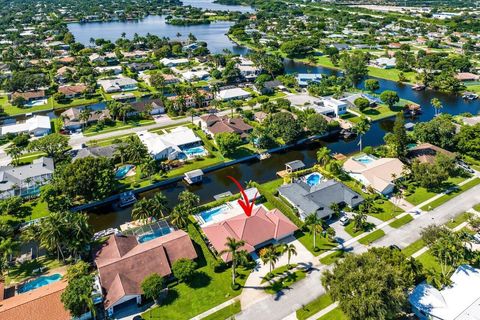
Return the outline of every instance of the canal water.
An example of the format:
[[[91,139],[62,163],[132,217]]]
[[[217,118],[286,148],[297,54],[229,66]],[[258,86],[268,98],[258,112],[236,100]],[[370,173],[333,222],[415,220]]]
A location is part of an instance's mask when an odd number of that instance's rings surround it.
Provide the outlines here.
[[[274,179],[277,171],[283,170],[285,163],[294,160],[301,160],[308,166],[313,165],[316,159],[316,150],[322,145],[326,145],[334,152],[348,154],[358,150],[358,139],[347,141],[332,139],[319,142],[306,144],[280,153],[273,154],[271,158],[261,161],[253,161],[228,167],[205,175],[203,183],[197,186],[186,186],[183,182],[179,182],[141,194],[140,197],[150,197],[156,192],[160,191],[164,193],[172,206],[176,203],[178,194],[187,189],[199,195],[203,204],[212,201],[214,195],[228,191],[236,192],[236,188],[226,176],[231,175],[243,183],[251,180],[261,183]],[[191,32],[200,40],[207,42],[209,49],[213,52],[221,52],[226,48],[238,54],[246,54],[248,49],[232,43],[226,35],[231,22],[219,22],[208,25],[182,26],[172,26],[165,23],[164,16],[150,16],[140,21],[114,22],[75,23],[67,25],[77,40],[87,45],[91,36],[108,39],[115,41],[124,31],[128,37],[132,37],[135,33],[142,35],[149,33],[174,39],[179,31],[184,38]],[[428,90],[418,92],[413,90],[410,86],[387,80],[379,79],[380,85],[380,92],[386,90],[395,90],[402,98],[410,100],[422,106],[423,113],[415,119],[407,119],[414,122],[430,120],[434,115],[434,110],[430,105],[431,98],[438,98],[444,106],[441,112],[453,114],[468,112],[476,115],[480,110],[480,103],[476,101],[465,101],[460,96],[445,94]],[[131,208],[118,210],[111,205],[106,205],[91,212],[91,222],[95,230],[100,230],[110,227],[115,227],[131,219],[130,214]],[[372,124],[370,131],[363,138],[363,146],[376,146],[382,144],[384,135],[392,129],[393,119],[386,119]],[[327,68],[311,66],[306,64],[286,59],[284,65],[287,73],[302,73],[309,72],[330,75],[337,75],[341,72]],[[225,10],[238,10],[231,7],[215,4],[210,0],[191,0],[182,2],[186,5],[190,5],[206,9]],[[105,104],[101,103],[94,107],[103,108]],[[246,10],[252,10],[248,7],[242,7]]]

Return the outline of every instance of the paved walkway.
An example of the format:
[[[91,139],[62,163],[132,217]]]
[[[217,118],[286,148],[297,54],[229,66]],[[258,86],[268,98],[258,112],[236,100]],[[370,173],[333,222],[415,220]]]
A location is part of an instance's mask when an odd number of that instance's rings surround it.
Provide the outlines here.
[[[315,314],[306,319],[309,320],[316,320],[323,316],[324,315],[328,313],[334,309],[338,307],[338,302],[334,302],[325,308],[321,310]]]
[[[199,320],[204,318],[226,307],[234,303],[239,300],[236,298],[234,298],[229,300],[224,302],[225,303],[220,304],[215,307],[204,312],[190,319],[191,320]]]

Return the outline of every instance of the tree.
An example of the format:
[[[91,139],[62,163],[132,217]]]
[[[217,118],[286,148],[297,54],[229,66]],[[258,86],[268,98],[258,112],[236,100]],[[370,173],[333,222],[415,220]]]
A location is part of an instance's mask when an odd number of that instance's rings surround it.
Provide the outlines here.
[[[462,127],[459,134],[456,137],[456,127],[453,122],[450,115],[442,114],[427,122],[420,122],[415,125],[413,133],[416,139],[420,141],[430,143],[445,149],[453,149],[455,145],[456,145],[460,152],[464,152],[470,156],[469,152],[476,149],[462,148],[462,146],[468,146],[471,142],[475,143],[472,139],[472,135],[464,134],[470,131],[472,127],[466,126]]]
[[[454,145],[456,145],[457,150],[462,154],[470,156],[476,159],[480,159],[480,124],[477,124],[473,126],[462,126],[459,133],[455,137],[454,141]],[[440,130],[443,128],[437,128]]]
[[[442,188],[443,183],[447,181],[450,176],[454,173],[455,169],[455,160],[443,154],[439,154],[435,157],[435,161],[432,163],[427,162],[423,163],[419,162],[418,160],[414,160],[411,167],[411,173],[413,180],[423,187],[428,189],[439,190]]]
[[[364,110],[370,106],[370,103],[368,99],[362,97],[358,97],[360,98],[355,99],[354,103],[357,108],[361,111],[363,112]]]
[[[236,282],[235,283],[236,273],[236,268],[237,260],[241,259],[241,256],[245,254],[247,252],[244,250],[240,250],[245,244],[246,243],[242,240],[238,240],[238,242],[235,238],[227,237],[227,241],[225,244],[226,249],[222,250],[219,254],[220,256],[225,255],[231,259],[232,263],[232,286],[235,286]]]
[[[330,156],[330,151],[327,147],[323,146],[318,150],[316,154],[317,158],[317,162],[323,167],[325,167],[332,159],[331,154]]]
[[[380,88],[379,81],[376,79],[369,79],[365,80],[365,89],[371,92],[374,92]]]
[[[242,140],[238,134],[233,132],[223,132],[221,133],[215,134],[215,141],[218,147],[220,152],[224,155],[233,154],[242,143]]]
[[[302,134],[303,129],[298,121],[297,122],[291,113],[285,112],[280,112],[273,115],[266,120],[267,126],[274,136],[282,138],[286,144],[294,143]]]
[[[405,122],[403,114],[401,112],[397,114],[393,127],[392,133],[387,134],[384,139],[391,153],[389,156],[393,157],[397,157],[401,159],[405,159],[408,149],[407,147],[409,140],[405,127]]]
[[[66,277],[68,281],[68,284],[61,296],[61,300],[67,310],[69,310],[72,316],[79,317],[89,310],[95,315],[95,309],[92,297],[92,293],[94,282],[94,276],[88,272],[88,264],[82,261],[81,261],[76,264],[71,266],[67,270]]]
[[[288,57],[292,58],[297,57],[304,57],[310,54],[313,50],[309,43],[308,39],[304,38],[300,39],[298,39],[290,40],[283,42],[281,46],[280,45],[280,50],[285,53]]]
[[[345,78],[355,87],[364,77],[368,75],[367,60],[367,56],[362,52],[358,51],[350,54],[346,52],[342,52],[340,59],[340,67],[344,70]]]
[[[138,220],[145,221],[149,218],[153,216],[154,212],[154,211],[149,200],[149,199],[145,198],[141,199],[135,203],[131,212],[131,216],[133,220]]]
[[[283,250],[287,255],[287,266],[290,267],[290,261],[292,256],[296,256],[297,254],[296,248],[294,244],[290,243],[285,243],[283,246]]]
[[[401,313],[409,311],[409,305],[407,301],[408,293],[413,287],[415,283],[416,271],[412,269],[412,264],[401,251],[387,248],[373,248],[367,252],[356,255],[348,255],[341,261],[336,263],[333,270],[325,272],[322,281],[332,299],[339,302],[339,306],[348,318],[352,320],[377,319],[381,320],[392,319],[397,319]]]
[[[314,251],[317,247],[316,242],[316,234],[319,228],[321,228],[322,224],[322,220],[315,214],[317,213],[311,213],[306,217],[305,221],[305,225],[309,227],[311,235],[312,233],[313,235],[313,245]]]
[[[367,118],[363,117],[362,117],[358,123],[353,127],[354,132],[356,132],[359,136],[359,141],[360,151],[362,151],[362,145],[363,135],[367,133],[369,131],[371,124],[370,126],[370,122]]]
[[[367,220],[367,214],[362,211],[364,210],[362,210],[354,214],[353,218],[354,230],[357,231],[364,230]]]
[[[143,293],[144,294],[146,298],[151,299],[157,304],[159,304],[159,299],[162,292],[164,288],[165,283],[164,278],[157,273],[153,273],[148,276],[141,282],[141,286]]]
[[[391,108],[397,103],[401,100],[400,99],[398,95],[395,91],[389,90],[384,90],[380,95],[380,99],[385,103]]]
[[[31,141],[28,146],[28,149],[32,151],[36,151],[45,153],[47,157],[51,157],[56,162],[64,158],[65,153],[69,147],[68,143],[69,139],[67,136],[56,133],[51,134],[36,140]]]
[[[144,162],[149,156],[147,147],[143,144],[138,136],[132,135],[127,138],[124,143],[126,146],[126,148],[120,150],[123,152],[123,159],[127,162],[137,164]]]
[[[262,249],[260,256],[262,261],[264,265],[269,264],[269,274],[271,275],[272,272],[275,267],[275,265],[278,261],[280,257],[280,252],[278,247],[274,245]]]
[[[23,201],[21,197],[17,196],[13,196],[2,200],[0,200],[0,211],[2,215],[7,215],[16,216],[19,212],[22,206]]]
[[[328,127],[328,123],[322,115],[317,113],[312,113],[314,114],[309,115],[306,121],[306,126],[309,131],[314,134],[323,134],[327,131]]]
[[[435,111],[435,115],[436,117],[439,113],[439,112],[443,107],[442,103],[441,102],[438,98],[432,98],[430,102]]]
[[[189,222],[189,215],[194,215],[197,211],[198,205],[200,202],[200,198],[196,195],[186,190],[180,193],[178,197],[179,202],[174,208],[171,215],[172,217],[172,223],[181,228],[186,228]]]
[[[180,281],[186,282],[190,281],[195,273],[196,267],[197,269],[197,264],[193,261],[189,259],[183,258],[181,258],[173,263],[172,270],[174,277]]]

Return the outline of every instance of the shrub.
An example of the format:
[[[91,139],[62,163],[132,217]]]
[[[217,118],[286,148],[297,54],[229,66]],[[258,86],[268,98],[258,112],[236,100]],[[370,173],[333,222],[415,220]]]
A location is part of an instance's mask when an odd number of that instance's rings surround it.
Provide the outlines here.
[[[195,273],[195,268],[196,270],[197,264],[193,261],[189,259],[183,258],[178,260],[173,264],[172,268],[173,274],[178,280],[186,282],[190,280]]]

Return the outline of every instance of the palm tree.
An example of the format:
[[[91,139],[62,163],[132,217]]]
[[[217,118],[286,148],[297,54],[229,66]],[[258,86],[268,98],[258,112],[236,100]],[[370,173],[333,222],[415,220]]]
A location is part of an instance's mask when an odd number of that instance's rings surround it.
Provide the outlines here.
[[[153,216],[153,211],[152,204],[149,200],[149,199],[144,198],[136,202],[132,210],[131,215],[132,219],[135,220],[145,221],[149,218]]]
[[[245,245],[245,241],[241,240],[236,240],[235,238],[227,237],[227,241],[225,244],[226,249],[222,250],[219,254],[220,255],[225,255],[223,254],[231,255],[232,267],[232,286],[236,285],[235,284],[236,271],[236,267],[237,259],[239,259],[239,252],[244,251],[246,250],[240,250],[241,247]]]
[[[433,107],[435,111],[435,116],[438,116],[440,112],[440,111],[443,107],[442,103],[441,102],[438,98],[432,98],[430,102]]]
[[[369,131],[370,127],[370,122],[367,118],[363,117],[362,117],[358,123],[353,127],[353,129],[359,136],[359,141],[360,151],[362,151],[362,139],[364,134]]]
[[[321,147],[317,152],[316,154],[317,158],[317,162],[323,167],[324,167],[330,162],[332,158],[330,154],[330,150],[326,147]]]
[[[6,149],[6,154],[12,158],[12,164],[16,165],[18,162],[21,155],[22,155],[23,149],[20,147],[14,145]]]
[[[57,251],[57,258],[60,259],[60,255],[65,262],[65,257],[63,247],[63,241],[66,233],[64,229],[64,224],[63,213],[53,212],[48,216],[42,219],[40,225],[38,237],[40,241],[40,245],[48,251],[52,252]]]
[[[366,222],[367,220],[367,216],[363,211],[359,211],[361,212],[356,213],[353,218],[354,228],[355,231],[363,230]]]
[[[283,252],[286,252],[287,254],[287,267],[290,268],[290,264],[291,256],[296,256],[297,254],[296,248],[294,244],[291,244],[285,243],[283,247]]]
[[[126,123],[126,118],[128,114],[134,110],[132,106],[128,104],[123,104],[120,108],[118,113],[120,117],[122,117],[123,124],[124,123]]]
[[[35,257],[39,257],[39,252],[38,237],[39,229],[38,225],[34,224],[32,224],[22,231],[20,235],[20,239],[24,242],[30,242],[34,244],[36,248],[36,253]]]
[[[261,257],[261,259],[264,265],[269,264],[269,273],[270,275],[275,267],[275,264],[279,261],[280,253],[277,247],[278,246],[271,246],[267,248],[266,247],[263,254]]]
[[[321,224],[321,219],[315,214],[317,213],[311,213],[311,214],[307,216],[305,220],[305,224],[310,227],[310,233],[313,234],[313,247],[315,250],[316,246],[316,236],[317,230]]]
[[[189,222],[189,214],[187,210],[184,209],[185,205],[184,205],[180,203],[176,206],[174,208],[171,214],[172,221],[171,219],[172,224],[173,224],[179,228],[183,229],[186,228]]]
[[[13,238],[4,238],[0,243],[0,271],[4,270],[3,269],[3,266],[6,266],[11,259],[14,253],[18,251],[18,242],[14,241]],[[7,271],[8,273],[8,268]]]
[[[80,111],[79,118],[79,120],[83,122],[82,125],[84,127],[88,125],[88,120],[90,119],[91,115],[91,109],[87,106]]]
[[[154,217],[158,218],[162,217],[163,219],[166,215],[166,212],[168,208],[167,203],[168,205],[168,200],[162,192],[157,192],[150,200],[152,207],[154,211]]]

